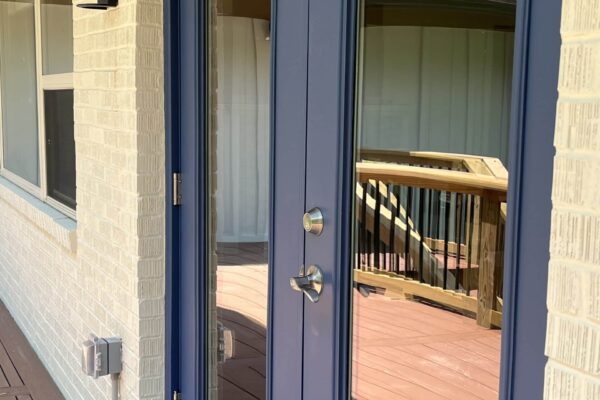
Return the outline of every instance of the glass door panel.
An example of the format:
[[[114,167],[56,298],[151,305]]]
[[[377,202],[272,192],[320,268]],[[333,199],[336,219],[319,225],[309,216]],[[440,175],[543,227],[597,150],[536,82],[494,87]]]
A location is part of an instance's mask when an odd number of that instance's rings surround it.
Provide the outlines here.
[[[499,386],[504,234],[506,208],[508,149],[515,18],[515,4],[509,1],[469,0],[393,1],[363,0],[360,13],[355,150],[355,219],[354,234],[351,390],[354,399],[497,399]]]
[[[270,63],[270,2],[266,0],[256,1],[212,0],[210,5],[209,64],[210,95],[209,100],[210,196],[209,202],[210,238],[208,307],[209,323],[209,398],[226,400],[266,399],[266,360],[267,334],[269,219],[269,123]]]

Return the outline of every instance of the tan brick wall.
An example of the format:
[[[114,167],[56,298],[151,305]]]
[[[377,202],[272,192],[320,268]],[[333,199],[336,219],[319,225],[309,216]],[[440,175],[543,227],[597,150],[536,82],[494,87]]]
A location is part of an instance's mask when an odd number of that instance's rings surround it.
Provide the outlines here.
[[[550,400],[579,400],[600,399],[600,0],[563,0],[561,66],[559,80],[559,97],[555,138],[556,155],[554,165],[553,204],[550,271],[547,303],[549,310],[546,344],[546,353],[549,358],[546,368],[545,399]]]
[[[162,0],[120,0],[118,9],[105,11],[74,10],[74,46],[75,128],[77,171],[77,208],[76,246],[66,247],[69,237],[59,242],[60,236],[51,234],[53,220],[46,218],[40,223],[30,209],[17,207],[13,201],[0,201],[0,298],[4,301],[49,370],[67,399],[110,399],[109,377],[94,380],[83,375],[80,366],[80,343],[92,332],[102,336],[118,335],[124,338],[124,367],[121,390],[123,399],[164,399],[164,249],[165,221],[163,59]]]

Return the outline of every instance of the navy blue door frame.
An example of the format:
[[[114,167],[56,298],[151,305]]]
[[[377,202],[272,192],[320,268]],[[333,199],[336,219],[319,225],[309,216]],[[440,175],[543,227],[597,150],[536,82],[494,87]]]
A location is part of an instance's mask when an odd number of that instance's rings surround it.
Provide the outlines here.
[[[500,398],[505,399],[543,399],[545,357],[544,353],[547,315],[546,299],[548,272],[553,164],[554,151],[553,142],[554,137],[561,38],[560,27],[562,0],[519,0],[517,12],[517,30],[515,36],[515,52],[509,170],[510,180],[508,198],[509,207],[506,232],[502,353]]]
[[[270,277],[270,292],[279,308],[270,308],[268,376],[270,399],[279,400],[286,389],[286,399],[310,398],[310,390],[302,381],[307,377],[307,360],[297,359],[295,368],[284,362],[286,345],[303,346],[305,359],[318,355],[327,358],[320,367],[330,369],[325,375],[318,375],[318,383],[329,386],[319,393],[339,399],[348,398],[349,277],[340,267],[350,261],[350,213],[352,177],[343,170],[351,171],[355,36],[353,20],[357,7],[356,0],[273,0],[272,127],[272,209],[271,233],[273,237],[270,259],[283,269]],[[554,127],[560,45],[559,25],[562,0],[520,0],[518,4],[509,171],[511,177],[507,226],[501,388],[501,399],[542,399],[546,319],[546,291],[550,222]],[[183,172],[183,204],[177,208],[171,205],[171,187],[167,184],[166,303],[166,398],[170,398],[174,390],[181,391],[186,399],[203,399],[206,391],[205,350],[206,315],[205,310],[206,218],[206,107],[205,0],[165,0],[166,172],[169,183],[173,172]],[[307,313],[302,301],[284,285],[286,278],[313,254],[324,254],[336,266],[329,277],[331,294],[326,312],[335,323],[327,335],[331,348],[321,341],[315,348],[302,338],[309,333],[302,323],[317,323],[325,317],[314,311]],[[285,247],[293,241],[304,241],[303,236],[278,239],[290,224],[300,224],[299,209],[322,201],[334,203],[335,235],[319,243],[307,243],[307,254],[293,254]],[[319,156],[312,130],[332,127],[327,143],[337,146],[335,154],[336,171],[323,177],[327,184],[340,189],[337,196],[318,198],[307,191],[321,191],[321,182],[311,181],[297,183],[303,178],[286,175],[289,163],[307,163]],[[327,87],[338,114],[332,118],[322,115],[315,100],[321,87]],[[276,384],[286,375],[297,376],[288,387]],[[285,307],[295,312],[283,319],[277,315]],[[325,58],[337,62],[332,66],[322,64]],[[287,152],[297,144],[298,156]],[[290,337],[273,335],[285,329]]]
[[[204,1],[188,0],[164,0],[166,139],[166,226],[167,232],[166,245],[165,332],[166,347],[165,352],[165,398],[170,399],[175,390],[186,394],[186,399],[203,399],[207,380],[205,370],[206,315],[204,289],[207,279],[204,268],[207,258],[206,237],[207,233],[206,200],[205,196],[207,161],[204,156],[207,152],[206,128],[207,124],[206,101],[207,92],[205,43],[206,39],[204,24],[206,11]],[[172,206],[172,174],[176,172],[182,172],[182,204],[176,207]]]

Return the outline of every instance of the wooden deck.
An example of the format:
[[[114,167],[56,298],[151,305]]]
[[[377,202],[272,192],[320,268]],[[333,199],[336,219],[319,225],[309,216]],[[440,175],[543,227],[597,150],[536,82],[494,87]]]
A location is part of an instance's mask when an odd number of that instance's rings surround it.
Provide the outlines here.
[[[475,320],[437,307],[403,299],[395,299],[376,294],[365,297],[354,290],[354,315],[352,388],[354,399],[418,400],[465,399],[497,399],[499,383],[500,331],[482,328],[477,325]]]
[[[354,290],[354,317],[352,383],[353,398],[357,400],[384,400],[498,399],[500,354],[500,331],[480,328],[474,319],[423,303],[371,293],[367,297]],[[217,303],[219,319],[235,333],[234,358],[221,365],[219,369],[221,399],[265,399],[267,276],[265,244],[220,245],[219,255]]]
[[[267,243],[231,244],[220,243],[218,248],[217,293],[217,314],[219,321],[234,332],[234,357],[219,365],[219,398],[225,400],[232,399],[241,400],[266,399],[266,338],[268,275],[267,260]]]
[[[0,302],[0,400],[55,400],[64,399],[58,389],[10,315],[2,302]]]

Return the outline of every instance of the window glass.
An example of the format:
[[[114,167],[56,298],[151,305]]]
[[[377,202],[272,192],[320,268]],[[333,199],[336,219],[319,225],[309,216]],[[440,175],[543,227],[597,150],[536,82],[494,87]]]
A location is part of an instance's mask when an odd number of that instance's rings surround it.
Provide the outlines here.
[[[54,74],[73,72],[73,38],[72,5],[71,0],[41,0],[41,6],[43,69],[43,75]]]
[[[211,0],[210,4],[211,16],[210,45],[208,50],[210,83],[209,108],[212,118],[208,133],[210,174],[209,178],[210,252],[208,298],[209,394],[207,398],[214,400],[266,399],[268,274],[269,270],[268,258],[269,240],[268,226],[269,206],[269,139],[270,51],[270,0]]]
[[[44,91],[46,143],[47,183],[48,196],[75,210],[75,153],[73,107],[73,90],[57,90],[55,91]]]
[[[4,168],[35,185],[39,184],[37,109],[36,88],[35,36],[34,21],[34,6],[33,1],[0,1],[0,98],[2,121],[3,162]]]
[[[499,393],[503,300],[504,234],[507,214],[508,148],[516,2],[508,0],[363,0],[360,14],[356,136],[355,255],[353,262],[351,391],[353,399],[498,399]]]

